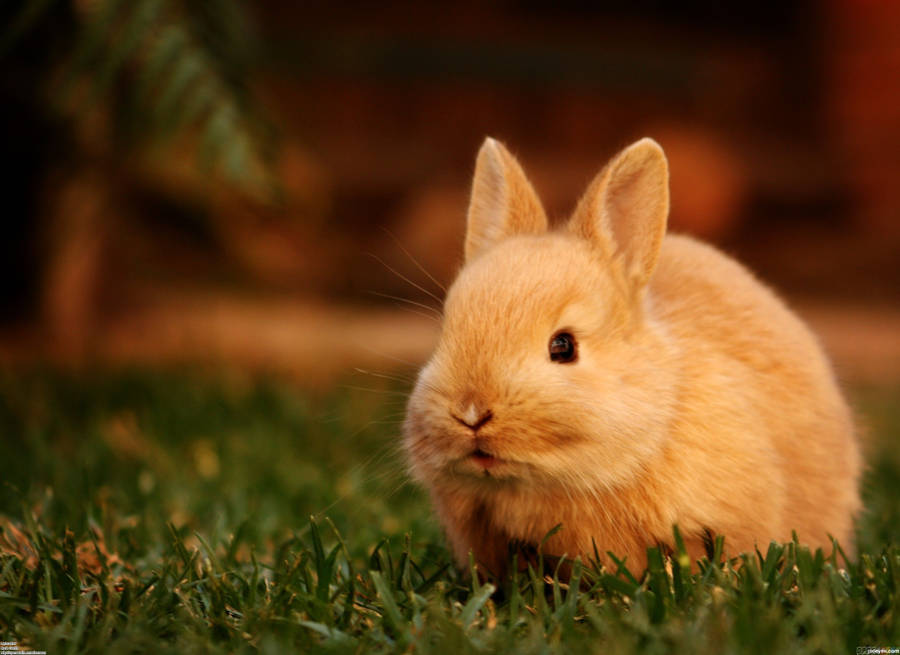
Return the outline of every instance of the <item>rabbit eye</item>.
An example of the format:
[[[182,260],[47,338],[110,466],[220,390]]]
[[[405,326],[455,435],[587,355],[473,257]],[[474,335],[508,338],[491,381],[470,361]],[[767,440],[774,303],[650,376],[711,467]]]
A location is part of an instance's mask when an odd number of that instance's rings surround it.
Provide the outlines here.
[[[551,360],[560,363],[570,363],[575,361],[577,357],[576,342],[572,334],[565,332],[560,332],[553,336],[550,341],[548,348]]]

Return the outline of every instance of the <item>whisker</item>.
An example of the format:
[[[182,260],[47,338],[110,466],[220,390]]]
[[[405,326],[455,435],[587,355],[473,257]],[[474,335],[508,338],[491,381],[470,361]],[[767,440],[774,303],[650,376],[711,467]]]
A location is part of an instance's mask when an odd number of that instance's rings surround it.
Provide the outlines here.
[[[395,376],[383,373],[381,373],[360,368],[356,367],[354,370],[360,373],[403,383],[409,383],[413,382],[413,379],[403,376]]]
[[[416,363],[394,356],[376,350],[363,343],[359,343],[360,346],[367,351],[379,357],[383,357],[411,367],[416,368],[420,366],[422,362]],[[432,318],[429,314],[428,318]]]
[[[423,303],[400,297],[375,291],[369,291],[370,294],[401,302],[416,306],[432,312],[437,319],[442,317],[441,312],[437,309]]]
[[[386,418],[385,419],[375,420],[371,421],[370,425],[383,425],[396,426],[400,424],[401,422],[398,417],[394,416],[396,417],[390,419]]]
[[[342,388],[352,390],[363,391],[388,395],[392,395],[406,397],[407,393],[399,391],[380,389],[350,385],[340,385]]]
[[[377,261],[388,270],[407,283],[426,294],[440,304],[443,302],[441,298],[403,275],[386,263],[379,257],[372,253],[365,253]]]
[[[343,474],[352,477],[361,471],[369,469],[370,473],[362,477],[359,481],[359,486],[368,485],[374,482],[379,483],[388,478],[397,475],[398,469],[379,469],[387,459],[402,457],[402,446],[397,443],[387,443],[362,462],[361,461]],[[332,502],[313,514],[319,518],[349,497],[351,493],[346,493],[339,496]],[[356,436],[376,422],[369,422],[352,436]],[[391,496],[409,480],[405,480],[401,485],[390,491],[387,497]]]
[[[385,499],[389,499],[398,492],[404,487],[412,482],[411,478],[407,476],[405,479],[385,496]]]
[[[424,274],[439,288],[446,294],[446,288],[432,275],[410,254],[400,241],[390,230],[383,226],[382,225],[382,230],[387,234],[418,269]]]
[[[441,325],[441,320],[437,317],[433,315],[423,312],[407,307],[400,307],[405,311],[421,316],[435,322],[437,325]]]
[[[399,411],[391,414],[388,414],[382,417],[382,420],[391,420],[399,418],[404,417],[407,411]]]

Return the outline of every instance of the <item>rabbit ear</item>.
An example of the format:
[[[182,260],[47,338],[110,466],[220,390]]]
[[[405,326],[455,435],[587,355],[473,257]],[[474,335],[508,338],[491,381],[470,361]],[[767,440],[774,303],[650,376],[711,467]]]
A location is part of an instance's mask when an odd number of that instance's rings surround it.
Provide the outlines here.
[[[487,137],[480,149],[477,158],[467,219],[467,231],[465,241],[465,260],[469,261],[507,236],[526,233],[538,234],[547,230],[547,219],[541,204],[533,188],[516,160],[499,141]]]
[[[597,245],[609,256],[621,256],[627,278],[640,287],[646,284],[653,272],[665,232],[669,206],[668,165],[661,145],[649,138],[644,138],[629,146],[616,156],[593,181],[579,203],[569,224],[569,229]]]

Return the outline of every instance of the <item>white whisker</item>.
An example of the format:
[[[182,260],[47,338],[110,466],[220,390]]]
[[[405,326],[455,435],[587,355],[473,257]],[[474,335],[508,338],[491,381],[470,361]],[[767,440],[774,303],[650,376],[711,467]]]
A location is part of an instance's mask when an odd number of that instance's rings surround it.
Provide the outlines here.
[[[383,297],[427,309],[428,313],[416,310],[410,307],[399,306],[400,309],[425,317],[439,325],[442,323],[442,314],[436,309],[427,305],[410,300],[370,290],[370,294]]]
[[[430,297],[440,304],[443,302],[438,296],[408,278],[397,271],[376,255],[372,253],[365,253],[377,261],[388,270],[401,279]]]
[[[412,383],[414,379],[403,376],[395,376],[368,370],[356,367],[354,370],[359,373],[403,383]]]
[[[339,385],[343,388],[351,390],[364,391],[374,393],[378,393],[386,395],[392,395],[399,396],[406,398],[407,394],[405,392],[389,390],[364,387],[353,385]]]
[[[429,314],[411,308],[405,307],[400,307],[405,311],[427,318],[430,320],[434,321],[437,325],[441,326],[441,320],[438,318]]]
[[[393,233],[385,227],[382,227],[383,231],[388,235],[417,268],[429,278],[442,292],[446,293],[446,288],[420,264],[407,250]]]
[[[421,364],[421,362],[417,363],[413,362],[391,355],[378,351],[361,342],[359,345],[365,350],[377,356],[397,362],[413,368],[418,368]],[[428,318],[432,318],[430,315]]]
[[[369,291],[370,294],[389,299],[405,303],[416,306],[434,313],[438,317],[442,316],[441,312],[436,308],[429,305],[401,297],[376,291]]]

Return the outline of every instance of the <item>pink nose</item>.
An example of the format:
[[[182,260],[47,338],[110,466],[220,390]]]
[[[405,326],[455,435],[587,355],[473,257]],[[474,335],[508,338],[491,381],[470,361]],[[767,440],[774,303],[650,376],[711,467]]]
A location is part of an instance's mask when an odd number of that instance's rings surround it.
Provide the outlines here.
[[[490,420],[493,416],[491,409],[483,409],[476,407],[475,403],[470,403],[464,410],[458,414],[452,414],[453,418],[458,422],[474,431],[476,431]]]

